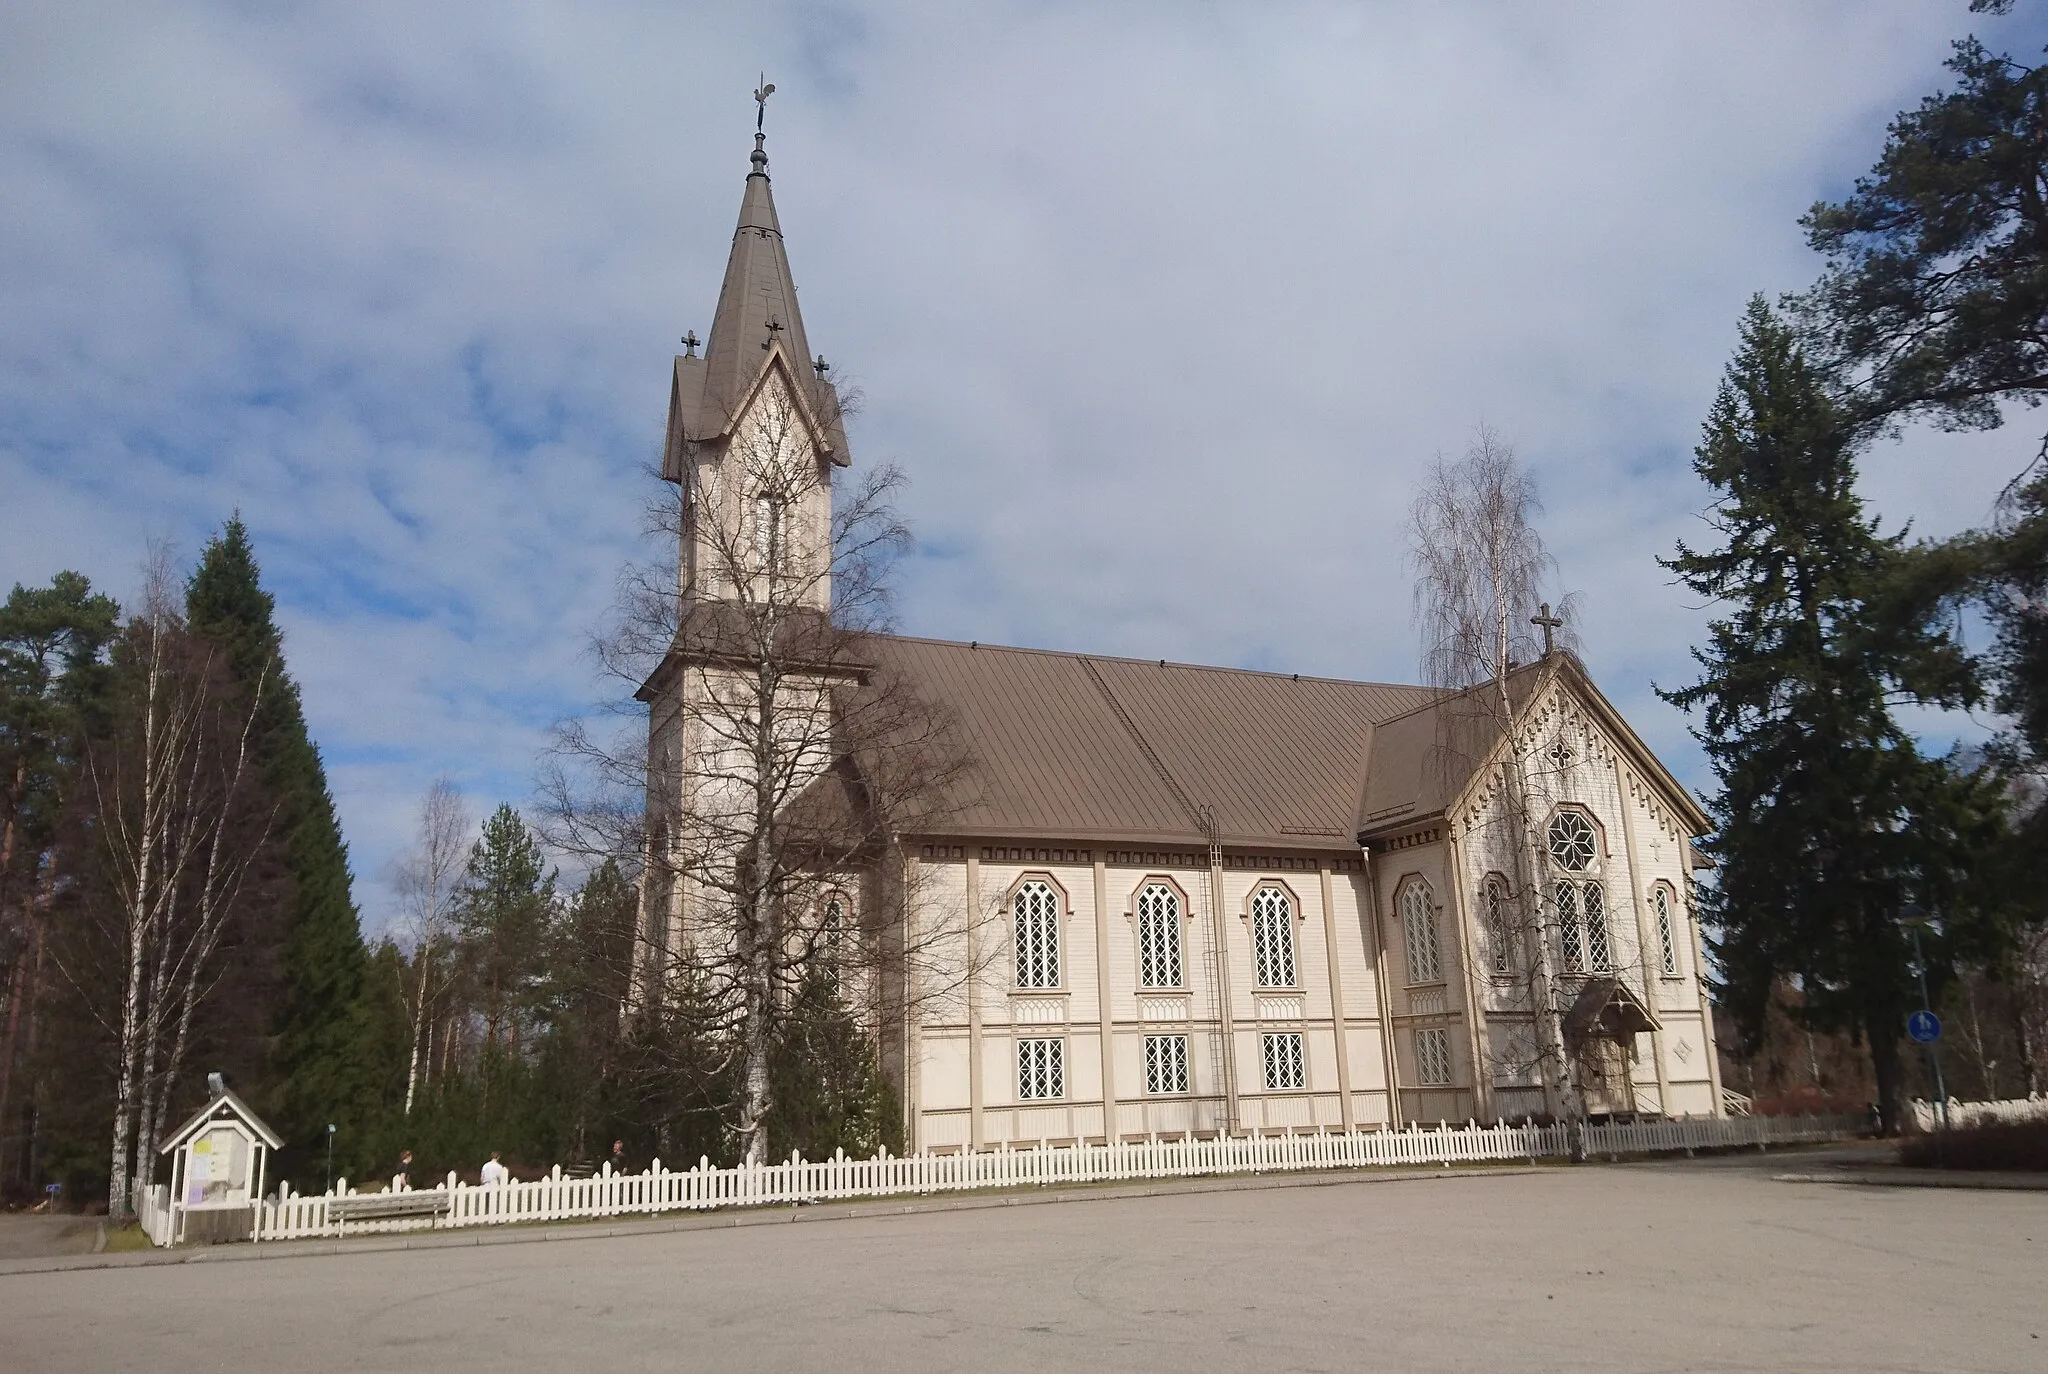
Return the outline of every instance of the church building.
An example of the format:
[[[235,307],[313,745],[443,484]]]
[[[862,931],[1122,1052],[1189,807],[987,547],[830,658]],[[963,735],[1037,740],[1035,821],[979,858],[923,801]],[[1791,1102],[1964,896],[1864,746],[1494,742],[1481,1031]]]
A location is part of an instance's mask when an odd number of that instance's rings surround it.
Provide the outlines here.
[[[1566,650],[1547,651],[1504,684],[1466,692],[878,634],[861,640],[868,667],[792,670],[776,689],[794,697],[775,725],[799,735],[818,718],[803,778],[836,777],[840,703],[878,672],[915,688],[966,751],[941,804],[920,810],[829,888],[815,940],[834,950],[876,892],[915,893],[914,909],[892,911],[870,1007],[884,1071],[899,1092],[907,1147],[925,1151],[1553,1116],[1576,1107],[1594,1115],[1720,1115],[1722,1099],[1691,873],[1708,820]],[[743,813],[764,795],[723,764],[735,740],[689,723],[700,704],[728,702],[762,677],[727,643],[748,605],[795,585],[777,637],[834,614],[832,526],[850,454],[825,363],[810,352],[758,135],[726,273],[702,357],[693,333],[674,365],[664,475],[678,485],[684,622],[727,628],[681,634],[640,693],[650,709],[645,945],[673,958],[696,939],[690,881],[661,879],[661,852],[685,832],[741,834]],[[766,465],[741,455],[766,443]]]

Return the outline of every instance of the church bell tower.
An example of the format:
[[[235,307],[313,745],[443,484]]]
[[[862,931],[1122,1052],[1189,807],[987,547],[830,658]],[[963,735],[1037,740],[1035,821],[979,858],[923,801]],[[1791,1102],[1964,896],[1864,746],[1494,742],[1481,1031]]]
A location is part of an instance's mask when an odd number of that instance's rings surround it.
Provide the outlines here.
[[[823,357],[811,354],[772,194],[764,136],[758,131],[726,270],[702,357],[692,330],[674,364],[662,475],[682,488],[681,594],[687,602],[754,600],[777,593],[820,613],[830,610],[831,492],[833,470],[849,463],[837,392]]]

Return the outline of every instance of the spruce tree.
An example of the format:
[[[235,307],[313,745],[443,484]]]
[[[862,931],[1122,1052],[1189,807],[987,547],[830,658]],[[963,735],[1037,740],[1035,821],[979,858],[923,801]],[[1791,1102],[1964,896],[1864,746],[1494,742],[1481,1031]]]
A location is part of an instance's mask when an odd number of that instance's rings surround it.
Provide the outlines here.
[[[1781,988],[1795,981],[1801,994],[1790,1012],[1819,1030],[1846,1030],[1868,1042],[1887,1130],[1900,1122],[1904,1085],[1900,1047],[1906,1015],[1918,1002],[1910,919],[1916,908],[1943,915],[1923,941],[1940,968],[1989,938],[1956,897],[1968,860],[1996,829],[1995,787],[1924,755],[1894,717],[1895,702],[1965,705],[1971,691],[1960,649],[1945,633],[1888,613],[1901,536],[1884,536],[1857,498],[1851,429],[1790,331],[1758,297],[1742,321],[1741,340],[1704,429],[1694,468],[1718,494],[1708,518],[1724,542],[1707,553],[1681,546],[1666,566],[1725,612],[1710,623],[1709,645],[1694,651],[1704,676],[1665,699],[1703,714],[1696,732],[1723,787],[1712,807],[1719,830],[1708,844],[1719,869],[1703,899],[1730,1009],[1752,1047]]]
[[[247,692],[267,674],[256,746],[277,813],[274,830],[285,876],[272,933],[277,979],[268,1021],[273,1038],[271,1079],[260,1096],[288,1145],[287,1169],[325,1143],[327,1124],[337,1125],[337,1165],[367,1166],[382,1106],[374,1047],[382,1042],[369,1022],[377,1012],[367,988],[368,959],[352,897],[348,858],[318,748],[308,733],[298,687],[287,670],[272,595],[264,589],[246,528],[237,515],[207,547],[186,591],[189,627],[217,647],[234,682]]]

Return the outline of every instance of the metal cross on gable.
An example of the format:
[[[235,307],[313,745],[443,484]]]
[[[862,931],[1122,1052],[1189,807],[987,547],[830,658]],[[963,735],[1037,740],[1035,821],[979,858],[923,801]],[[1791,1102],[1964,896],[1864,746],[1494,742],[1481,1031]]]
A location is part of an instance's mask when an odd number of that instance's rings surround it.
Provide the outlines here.
[[[686,349],[686,357],[697,357],[696,351],[700,343],[693,329],[683,336],[680,341]]]
[[[1548,602],[1540,603],[1538,616],[1532,617],[1530,623],[1542,629],[1544,641],[1544,657],[1549,657],[1554,651],[1554,631],[1562,626],[1564,622],[1561,617],[1553,616]]]
[[[761,347],[765,351],[771,348],[776,338],[786,327],[776,319],[772,318],[767,322],[765,327],[769,333],[769,338],[762,343]]]

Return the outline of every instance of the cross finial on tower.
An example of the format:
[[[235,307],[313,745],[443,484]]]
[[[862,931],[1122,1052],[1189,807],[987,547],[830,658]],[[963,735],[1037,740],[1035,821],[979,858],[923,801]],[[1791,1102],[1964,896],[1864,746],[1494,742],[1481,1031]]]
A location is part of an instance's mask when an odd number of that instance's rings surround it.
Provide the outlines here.
[[[1540,603],[1538,616],[1532,618],[1530,623],[1542,628],[1544,641],[1544,657],[1548,658],[1554,651],[1554,631],[1565,623],[1561,618],[1552,615],[1549,603]]]
[[[814,369],[820,379],[825,379],[830,370],[830,365],[821,353],[813,362]]]
[[[686,349],[686,357],[697,357],[696,350],[701,342],[692,329],[682,337],[680,341]]]

